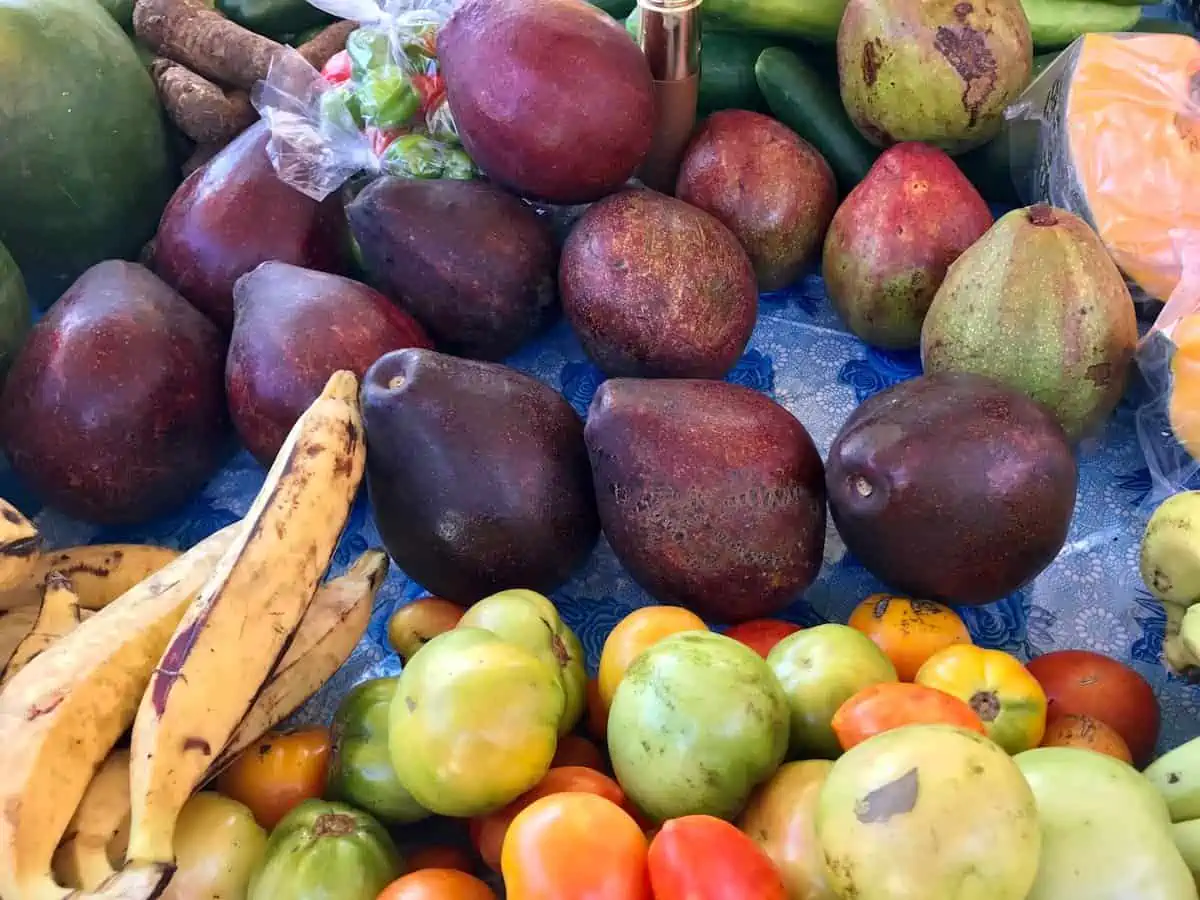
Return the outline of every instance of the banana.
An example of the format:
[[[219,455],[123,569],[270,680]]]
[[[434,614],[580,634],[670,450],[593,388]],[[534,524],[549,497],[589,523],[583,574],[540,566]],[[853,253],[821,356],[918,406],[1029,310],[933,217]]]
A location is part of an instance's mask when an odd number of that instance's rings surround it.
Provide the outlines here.
[[[58,572],[51,572],[47,578],[42,601],[34,628],[17,647],[0,677],[0,689],[12,679],[16,673],[55,641],[71,631],[81,623],[81,610],[71,582]]]
[[[106,897],[135,897],[132,891],[153,883],[153,872],[169,873],[173,865],[173,836],[178,814],[218,753],[226,745],[284,651],[312,599],[331,558],[362,477],[365,457],[355,375],[343,370],[334,374],[317,400],[298,420],[268,473],[267,478],[244,521],[244,529],[223,557],[170,639],[137,711],[131,742],[132,815],[126,867],[96,894]]]
[[[1168,752],[1149,765],[1144,771],[1145,776],[1165,799],[1173,822],[1179,823],[1200,818],[1200,738],[1196,738]]]
[[[7,900],[60,900],[66,892],[52,880],[52,856],[97,767],[132,722],[141,697],[175,627],[225,551],[241,533],[236,524],[213,535],[50,646],[27,665],[0,692],[0,876],[0,896]]]
[[[34,559],[24,582],[13,587],[0,588],[0,610],[38,603],[48,572],[58,571],[71,580],[83,609],[94,610],[100,609],[177,558],[181,552],[171,548],[150,545],[128,544],[100,544],[73,547],[43,553]]]
[[[127,750],[115,750],[107,758],[90,783],[68,827],[63,841],[54,855],[53,870],[61,884],[92,891],[113,874],[112,852],[117,836],[128,819],[130,807],[129,784],[129,754]]]
[[[37,563],[42,541],[37,529],[32,523],[7,501],[0,499],[0,594],[20,587],[34,577],[34,569]],[[12,608],[0,595],[0,609]]]
[[[1194,877],[1200,878],[1200,820],[1193,820],[1172,825],[1172,835],[1177,848]]]
[[[1167,617],[1164,656],[1167,666],[1175,672],[1191,679],[1200,676],[1200,607],[1194,606],[1200,599],[1200,491],[1188,491],[1171,496],[1154,511],[1143,535],[1140,557],[1140,573],[1150,593],[1163,604]]]
[[[207,774],[208,779],[214,778],[240,753],[290,715],[331,678],[348,658],[366,631],[373,608],[374,599],[387,574],[389,563],[387,555],[382,550],[368,550],[342,575],[320,588],[296,631],[291,645]]]
[[[24,606],[7,610],[0,609],[0,671],[4,670],[18,647],[32,631],[37,621],[38,606]]]

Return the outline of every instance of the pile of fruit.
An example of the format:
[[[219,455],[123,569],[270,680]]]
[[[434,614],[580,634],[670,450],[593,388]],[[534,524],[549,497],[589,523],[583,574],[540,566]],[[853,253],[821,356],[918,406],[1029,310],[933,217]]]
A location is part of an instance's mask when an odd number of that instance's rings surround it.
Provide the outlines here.
[[[495,900],[1127,900],[1196,900],[1200,868],[1200,738],[1155,759],[1161,712],[1151,685],[1123,662],[1080,648],[1023,659],[975,643],[955,608],[989,605],[1029,585],[1064,549],[1080,492],[1078,446],[1101,436],[1131,381],[1139,331],[1135,300],[1167,300],[1185,276],[1156,220],[1115,216],[1112,197],[1151,206],[1150,183],[1096,162],[1148,142],[1186,200],[1200,45],[1183,24],[1154,24],[1136,4],[1046,0],[705,0],[699,117],[670,195],[636,181],[655,137],[657,93],[638,39],[643,17],[620,0],[467,0],[399,27],[402,5],[293,0],[7,0],[0,27],[23,52],[0,64],[6,95],[0,200],[0,447],[21,486],[47,507],[101,528],[136,528],[181,510],[242,446],[267,472],[252,503],[180,548],[115,543],[50,549],[16,502],[0,508],[0,900]],[[759,321],[759,298],[818,271],[844,328],[877,351],[919,353],[924,372],[863,400],[825,448],[782,401],[729,380]],[[1199,493],[1180,492],[1158,509],[1144,536],[1141,575],[1166,612],[1165,662],[1183,676],[1200,671]],[[614,621],[591,676],[586,651],[551,599],[592,558],[601,540],[654,604]],[[803,628],[784,619],[821,573],[831,523],[853,559],[890,591],[863,598],[847,621]],[[559,389],[505,364],[561,319],[602,380],[584,416]],[[327,721],[287,722],[353,658],[373,619],[386,627],[401,673],[351,686]],[[1041,72],[1070,140],[1021,162],[1004,117]],[[1195,452],[1194,317],[1174,331],[1169,425],[1185,455]],[[1071,172],[1071,203],[1013,193],[1013,172]],[[394,609],[380,599],[391,563],[431,595]],[[373,518],[383,548],[339,540],[358,510]],[[1170,87],[1164,104],[1130,86],[1141,77]],[[1098,129],[1107,114],[1138,129]]]

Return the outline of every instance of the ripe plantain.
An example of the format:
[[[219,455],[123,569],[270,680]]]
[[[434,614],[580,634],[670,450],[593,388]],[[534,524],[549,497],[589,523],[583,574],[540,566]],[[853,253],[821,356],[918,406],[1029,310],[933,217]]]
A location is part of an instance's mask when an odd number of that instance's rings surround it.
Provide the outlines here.
[[[25,581],[14,587],[0,588],[0,610],[38,603],[46,576],[52,571],[57,571],[71,579],[83,609],[99,610],[134,586],[149,577],[179,556],[181,551],[165,547],[135,544],[100,544],[80,546],[45,552],[31,559],[31,565]]]
[[[53,870],[62,885],[92,891],[113,873],[113,846],[129,815],[129,754],[127,750],[114,750],[106,759],[90,783],[67,829],[65,836],[54,856]]]
[[[368,550],[341,576],[328,582],[319,590],[296,631],[290,647],[237,727],[223,751],[210,767],[207,778],[214,778],[241,752],[294,712],[338,671],[360,641],[368,626],[376,593],[386,577],[389,563],[387,555],[382,550]]]
[[[66,894],[51,876],[52,856],[97,767],[133,721],[139,701],[175,627],[225,551],[241,531],[236,524],[217,533],[83,623],[29,663],[0,692],[0,828],[0,896],[7,900],[58,900]]]
[[[0,689],[33,659],[44,651],[54,642],[71,631],[81,623],[81,611],[77,596],[69,579],[57,572],[51,572],[47,577],[37,620],[32,630],[15,649],[0,678]]]
[[[1191,677],[1200,672],[1200,606],[1195,605],[1200,599],[1200,491],[1186,491],[1168,498],[1152,514],[1143,536],[1140,558],[1141,575],[1150,593],[1164,605],[1167,618],[1164,655],[1169,667],[1180,674]]]
[[[268,473],[267,478],[244,521],[245,529],[223,557],[171,638],[136,714],[131,743],[132,816],[126,867],[100,890],[100,896],[134,897],[131,881],[143,879],[138,889],[152,883],[154,870],[168,875],[173,865],[173,835],[181,808],[227,742],[280,658],[311,601],[331,558],[362,477],[365,460],[355,375],[344,371],[333,374],[319,398],[298,420]]]
[[[42,543],[37,528],[11,504],[0,498],[0,610],[12,608],[18,604],[5,602],[3,594],[20,587],[32,579]]]
[[[386,575],[389,561],[383,551],[371,550],[363,554],[344,574],[322,585],[296,631],[292,645],[266,683],[225,750],[206,773],[205,781],[214,778],[234,757],[298,708],[344,663],[367,629],[375,596]],[[65,885],[92,891],[114,872],[110,861],[123,828],[127,830],[131,807],[129,787],[129,753],[114,750],[92,781],[55,856],[54,871]]]

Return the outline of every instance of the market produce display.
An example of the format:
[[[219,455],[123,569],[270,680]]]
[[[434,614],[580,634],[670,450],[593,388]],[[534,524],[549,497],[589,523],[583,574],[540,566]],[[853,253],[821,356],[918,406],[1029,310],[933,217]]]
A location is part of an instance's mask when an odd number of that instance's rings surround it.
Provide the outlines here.
[[[1127,217],[1165,193],[1186,207],[1199,42],[1182,22],[1157,26],[1136,3],[912,0],[703,0],[700,10],[579,0],[48,0],[8,0],[0,15],[25,50],[49,51],[83,30],[82,50],[59,70],[16,73],[0,234],[0,580],[0,900],[719,900],[1198,900],[1200,896],[1200,561],[1195,354],[1200,304],[1191,215]],[[1095,123],[1109,114],[1144,138],[1124,180],[1111,171],[1115,139]],[[69,138],[88,128],[95,153],[28,128],[59,119]],[[674,23],[687,65],[660,66]]]

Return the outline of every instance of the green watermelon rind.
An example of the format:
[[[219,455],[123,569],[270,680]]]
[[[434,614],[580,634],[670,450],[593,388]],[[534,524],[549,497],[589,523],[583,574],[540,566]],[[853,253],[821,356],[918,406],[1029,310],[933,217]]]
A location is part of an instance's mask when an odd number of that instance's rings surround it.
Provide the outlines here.
[[[127,35],[96,0],[0,0],[0,134],[0,238],[18,263],[34,301],[44,306],[56,299],[78,275],[97,262],[111,258],[134,258],[152,236],[175,183],[163,113],[153,84]]]

